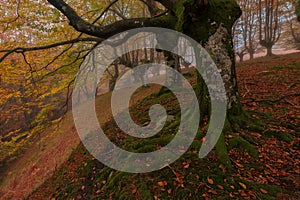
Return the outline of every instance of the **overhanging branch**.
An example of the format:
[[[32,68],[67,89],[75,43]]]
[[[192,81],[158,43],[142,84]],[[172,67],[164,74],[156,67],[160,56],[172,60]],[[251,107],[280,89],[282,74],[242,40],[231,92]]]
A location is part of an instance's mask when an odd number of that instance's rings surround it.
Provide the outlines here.
[[[76,38],[76,39],[65,41],[54,43],[49,45],[33,47],[27,47],[21,48],[23,47],[18,47],[13,49],[7,50],[0,50],[0,53],[6,53],[0,58],[0,62],[1,62],[8,56],[13,53],[22,53],[30,51],[35,51],[48,49],[53,48],[60,46],[77,43],[80,42],[86,42],[90,41],[91,42],[95,42],[99,43],[104,40],[97,38]]]
[[[88,22],[83,19],[75,12],[73,8],[72,8],[62,0],[46,0],[66,16],[70,22],[70,25],[76,30],[82,33],[101,38],[108,38],[112,36],[121,32],[135,28],[146,27],[156,27],[173,28],[176,21],[173,16],[162,16],[150,18],[135,18],[118,21],[113,23],[106,26],[98,26]]]

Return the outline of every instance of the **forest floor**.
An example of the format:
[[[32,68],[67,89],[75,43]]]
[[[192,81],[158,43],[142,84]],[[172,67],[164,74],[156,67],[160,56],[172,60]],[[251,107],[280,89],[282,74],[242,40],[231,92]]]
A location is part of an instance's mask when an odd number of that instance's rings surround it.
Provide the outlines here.
[[[226,141],[230,144],[230,139],[240,136],[250,142],[259,155],[256,159],[246,151],[242,151],[237,147],[230,148],[229,154],[233,167],[232,171],[227,170],[218,162],[218,158],[213,151],[207,158],[200,160],[189,153],[170,166],[158,172],[143,174],[128,174],[114,171],[106,168],[91,156],[79,142],[70,112],[59,127],[60,131],[50,134],[53,130],[47,130],[42,140],[30,149],[19,159],[10,165],[0,186],[0,196],[4,199],[20,199],[30,194],[28,199],[89,199],[93,198],[106,199],[114,199],[124,197],[124,199],[181,199],[185,198],[194,199],[222,199],[226,198],[243,199],[298,199],[300,192],[300,152],[299,148],[300,138],[300,52],[271,58],[258,58],[254,60],[239,63],[237,67],[238,83],[244,109],[253,117],[264,123],[265,131],[261,132],[242,130],[226,136]],[[118,134],[112,121],[109,112],[100,112],[108,115],[98,115],[101,124],[105,124],[106,130],[114,133],[113,137],[124,139],[122,134]],[[141,99],[160,89],[156,86],[142,89],[136,93],[136,100]],[[110,94],[106,94],[99,97],[96,106],[109,105]],[[157,101],[152,94],[145,105],[136,105],[134,111],[141,110],[147,110],[146,106]],[[178,109],[170,104],[174,97],[166,96],[160,100],[168,106],[170,111]],[[196,143],[193,153],[199,150]],[[196,138],[199,142],[202,138]]]
[[[69,158],[71,154],[76,148],[80,142],[80,139],[75,128],[72,113],[68,112],[59,124],[54,124],[42,132],[39,138],[30,145],[19,158],[6,166],[4,172],[1,173],[0,181],[0,199],[21,199],[25,197],[45,181],[52,176],[55,171]],[[98,115],[99,123],[102,125],[111,120],[112,116],[110,109],[110,104],[111,92],[109,92],[96,97],[96,101],[97,109],[101,110],[101,115]],[[132,99],[131,104],[135,103],[139,100],[144,98],[153,92],[158,91],[160,87],[153,87],[149,88],[146,88],[142,91],[134,95]]]

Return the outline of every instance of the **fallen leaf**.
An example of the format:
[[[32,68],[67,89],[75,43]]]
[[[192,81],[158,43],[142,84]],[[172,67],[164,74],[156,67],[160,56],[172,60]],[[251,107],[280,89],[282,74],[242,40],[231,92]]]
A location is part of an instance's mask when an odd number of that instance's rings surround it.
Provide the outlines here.
[[[244,189],[247,189],[247,187],[244,183],[240,182],[239,181],[239,185]]]
[[[218,188],[222,190],[224,189],[222,185],[217,185]]]
[[[209,189],[208,192],[213,194],[216,195],[218,194],[216,190],[212,189]]]
[[[101,190],[97,190],[96,193],[96,194],[100,194],[101,192]]]
[[[159,182],[156,183],[161,187],[164,187],[164,182],[161,181]]]
[[[238,163],[234,163],[240,168],[244,168],[244,166]]]
[[[214,183],[213,179],[211,179],[208,177],[207,176],[207,180],[209,184],[214,184]]]
[[[138,191],[137,190],[136,188],[134,189],[133,189],[131,193],[134,194]]]
[[[260,187],[260,191],[265,194],[269,193],[265,190],[261,188]]]
[[[239,190],[239,192],[242,197],[245,197],[250,196],[243,191],[244,190]]]
[[[188,167],[189,169],[189,164],[186,164],[186,166],[185,164],[183,168],[187,169]]]

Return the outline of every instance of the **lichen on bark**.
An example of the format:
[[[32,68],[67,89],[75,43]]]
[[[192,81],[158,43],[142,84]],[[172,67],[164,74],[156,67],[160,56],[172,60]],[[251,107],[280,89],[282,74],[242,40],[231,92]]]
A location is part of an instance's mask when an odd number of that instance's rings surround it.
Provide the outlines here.
[[[209,38],[207,42],[204,47],[210,54],[216,65],[220,73],[223,80],[228,100],[228,103],[227,108],[231,110],[232,104],[236,104],[238,100],[238,94],[235,90],[236,86],[236,81],[232,79],[232,67],[233,63],[229,55],[228,54],[228,50],[225,43],[224,42],[228,36],[228,32],[225,27],[221,23],[220,25],[216,32],[211,36]]]

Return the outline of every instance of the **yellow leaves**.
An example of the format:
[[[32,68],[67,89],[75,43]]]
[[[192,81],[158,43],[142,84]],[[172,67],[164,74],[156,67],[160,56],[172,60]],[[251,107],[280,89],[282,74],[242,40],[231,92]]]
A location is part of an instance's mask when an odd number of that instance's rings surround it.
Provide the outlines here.
[[[247,189],[247,187],[244,183],[240,182],[239,181],[239,185],[244,189]]]

